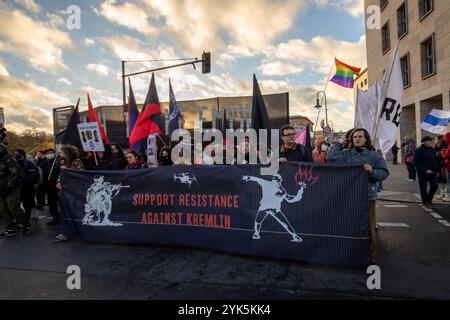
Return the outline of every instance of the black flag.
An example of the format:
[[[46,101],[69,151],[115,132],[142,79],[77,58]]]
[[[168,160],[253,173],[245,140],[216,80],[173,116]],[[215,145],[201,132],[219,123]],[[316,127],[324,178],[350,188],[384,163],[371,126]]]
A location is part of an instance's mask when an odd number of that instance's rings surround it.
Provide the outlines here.
[[[83,150],[78,130],[78,126],[76,125],[80,123],[79,110],[79,104],[80,100],[79,98],[76,106],[71,115],[66,130],[65,128],[64,136],[62,139],[61,143],[64,144],[68,144],[72,145],[76,147],[81,151]]]
[[[268,129],[268,142],[270,145],[270,134],[271,124],[270,124],[266,106],[261,93],[258,82],[255,75],[253,75],[253,87],[252,110],[252,128],[256,130],[264,129]]]

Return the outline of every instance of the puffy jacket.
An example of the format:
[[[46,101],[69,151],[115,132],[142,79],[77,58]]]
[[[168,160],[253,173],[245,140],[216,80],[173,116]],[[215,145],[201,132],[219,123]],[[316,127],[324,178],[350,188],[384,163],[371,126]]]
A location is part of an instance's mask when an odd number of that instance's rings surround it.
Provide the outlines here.
[[[328,151],[327,158],[328,162],[345,163],[361,163],[361,165],[368,164],[372,166],[373,172],[368,174],[369,184],[368,194],[369,200],[377,200],[377,182],[380,182],[386,179],[389,175],[387,165],[383,157],[375,151],[365,149],[361,152],[356,151],[354,148],[350,149],[343,149],[343,145],[337,142],[332,145]]]
[[[31,187],[34,185],[39,183],[40,175],[37,166],[32,162],[27,159],[23,159],[25,160],[18,162],[20,167],[21,173],[21,185],[27,187]]]

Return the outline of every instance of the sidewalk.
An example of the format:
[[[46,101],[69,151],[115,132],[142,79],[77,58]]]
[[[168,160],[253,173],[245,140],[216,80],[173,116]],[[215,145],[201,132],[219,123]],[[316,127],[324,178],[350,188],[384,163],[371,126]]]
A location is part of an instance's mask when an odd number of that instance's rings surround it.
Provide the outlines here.
[[[397,165],[393,165],[391,161],[387,161],[388,166],[390,174],[389,178],[383,182],[383,189],[378,195],[380,200],[392,201],[397,202],[408,202],[421,204],[422,203],[420,195],[420,191],[418,181],[412,182],[407,181],[408,176],[408,172],[405,165],[401,164]],[[440,205],[450,204],[445,202],[434,199],[433,203]]]

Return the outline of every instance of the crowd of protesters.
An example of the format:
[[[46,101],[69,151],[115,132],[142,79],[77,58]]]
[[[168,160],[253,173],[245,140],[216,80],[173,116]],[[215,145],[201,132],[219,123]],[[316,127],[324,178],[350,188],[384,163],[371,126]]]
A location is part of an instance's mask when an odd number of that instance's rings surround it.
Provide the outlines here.
[[[105,145],[105,152],[81,152],[71,145],[62,145],[59,155],[54,149],[41,150],[37,151],[33,160],[21,148],[8,152],[6,144],[0,142],[0,211],[2,222],[6,228],[0,237],[14,236],[20,229],[25,236],[30,234],[31,230],[30,220],[38,218],[39,212],[47,205],[52,218],[47,225],[60,225],[58,235],[54,238],[55,243],[68,240],[70,232],[62,228],[64,224],[60,224],[61,211],[58,202],[58,194],[63,187],[59,179],[61,169],[106,171],[104,170],[140,170],[148,167],[145,156],[135,151],[126,152],[117,144]],[[309,148],[295,141],[296,132],[294,127],[287,125],[280,129],[282,144],[279,151],[279,163],[292,162],[340,163],[361,162],[369,183],[369,223],[371,239],[371,250],[372,260],[376,261],[376,243],[375,239],[376,221],[375,216],[377,193],[382,182],[389,174],[386,162],[380,153],[375,150],[368,132],[364,129],[357,128],[349,130],[344,138],[332,144],[320,139],[314,140],[314,148]],[[446,135],[437,137],[435,146],[431,137],[424,137],[418,149],[413,139],[405,137],[400,148],[393,148],[394,164],[397,164],[396,153],[401,149],[401,158],[408,171],[408,181],[415,181],[418,176],[423,205],[431,205],[435,192],[440,191],[437,199],[450,201],[450,147],[450,132]],[[224,164],[229,147],[215,145],[212,151],[201,145],[186,144],[192,151],[192,162],[181,160],[181,165],[201,164],[206,165]],[[252,154],[256,154],[256,162],[264,164],[263,160],[271,157],[262,157],[257,147],[252,145],[248,139],[239,146],[234,148],[232,164],[244,164],[253,163]],[[156,166],[172,166],[171,148],[165,146],[159,150]],[[223,147],[221,157],[213,151]],[[237,157],[239,148],[243,153],[241,158]],[[178,156],[183,157],[182,148]],[[200,152],[193,152],[196,147]]]

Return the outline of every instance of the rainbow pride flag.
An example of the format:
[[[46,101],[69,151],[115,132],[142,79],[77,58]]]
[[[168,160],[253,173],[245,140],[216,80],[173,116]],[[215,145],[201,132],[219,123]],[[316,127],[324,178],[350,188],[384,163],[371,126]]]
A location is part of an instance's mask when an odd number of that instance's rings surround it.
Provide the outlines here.
[[[354,75],[359,75],[361,68],[353,67],[346,64],[335,58],[336,70],[336,74],[330,81],[335,83],[343,87],[348,88],[353,88],[354,86]]]

